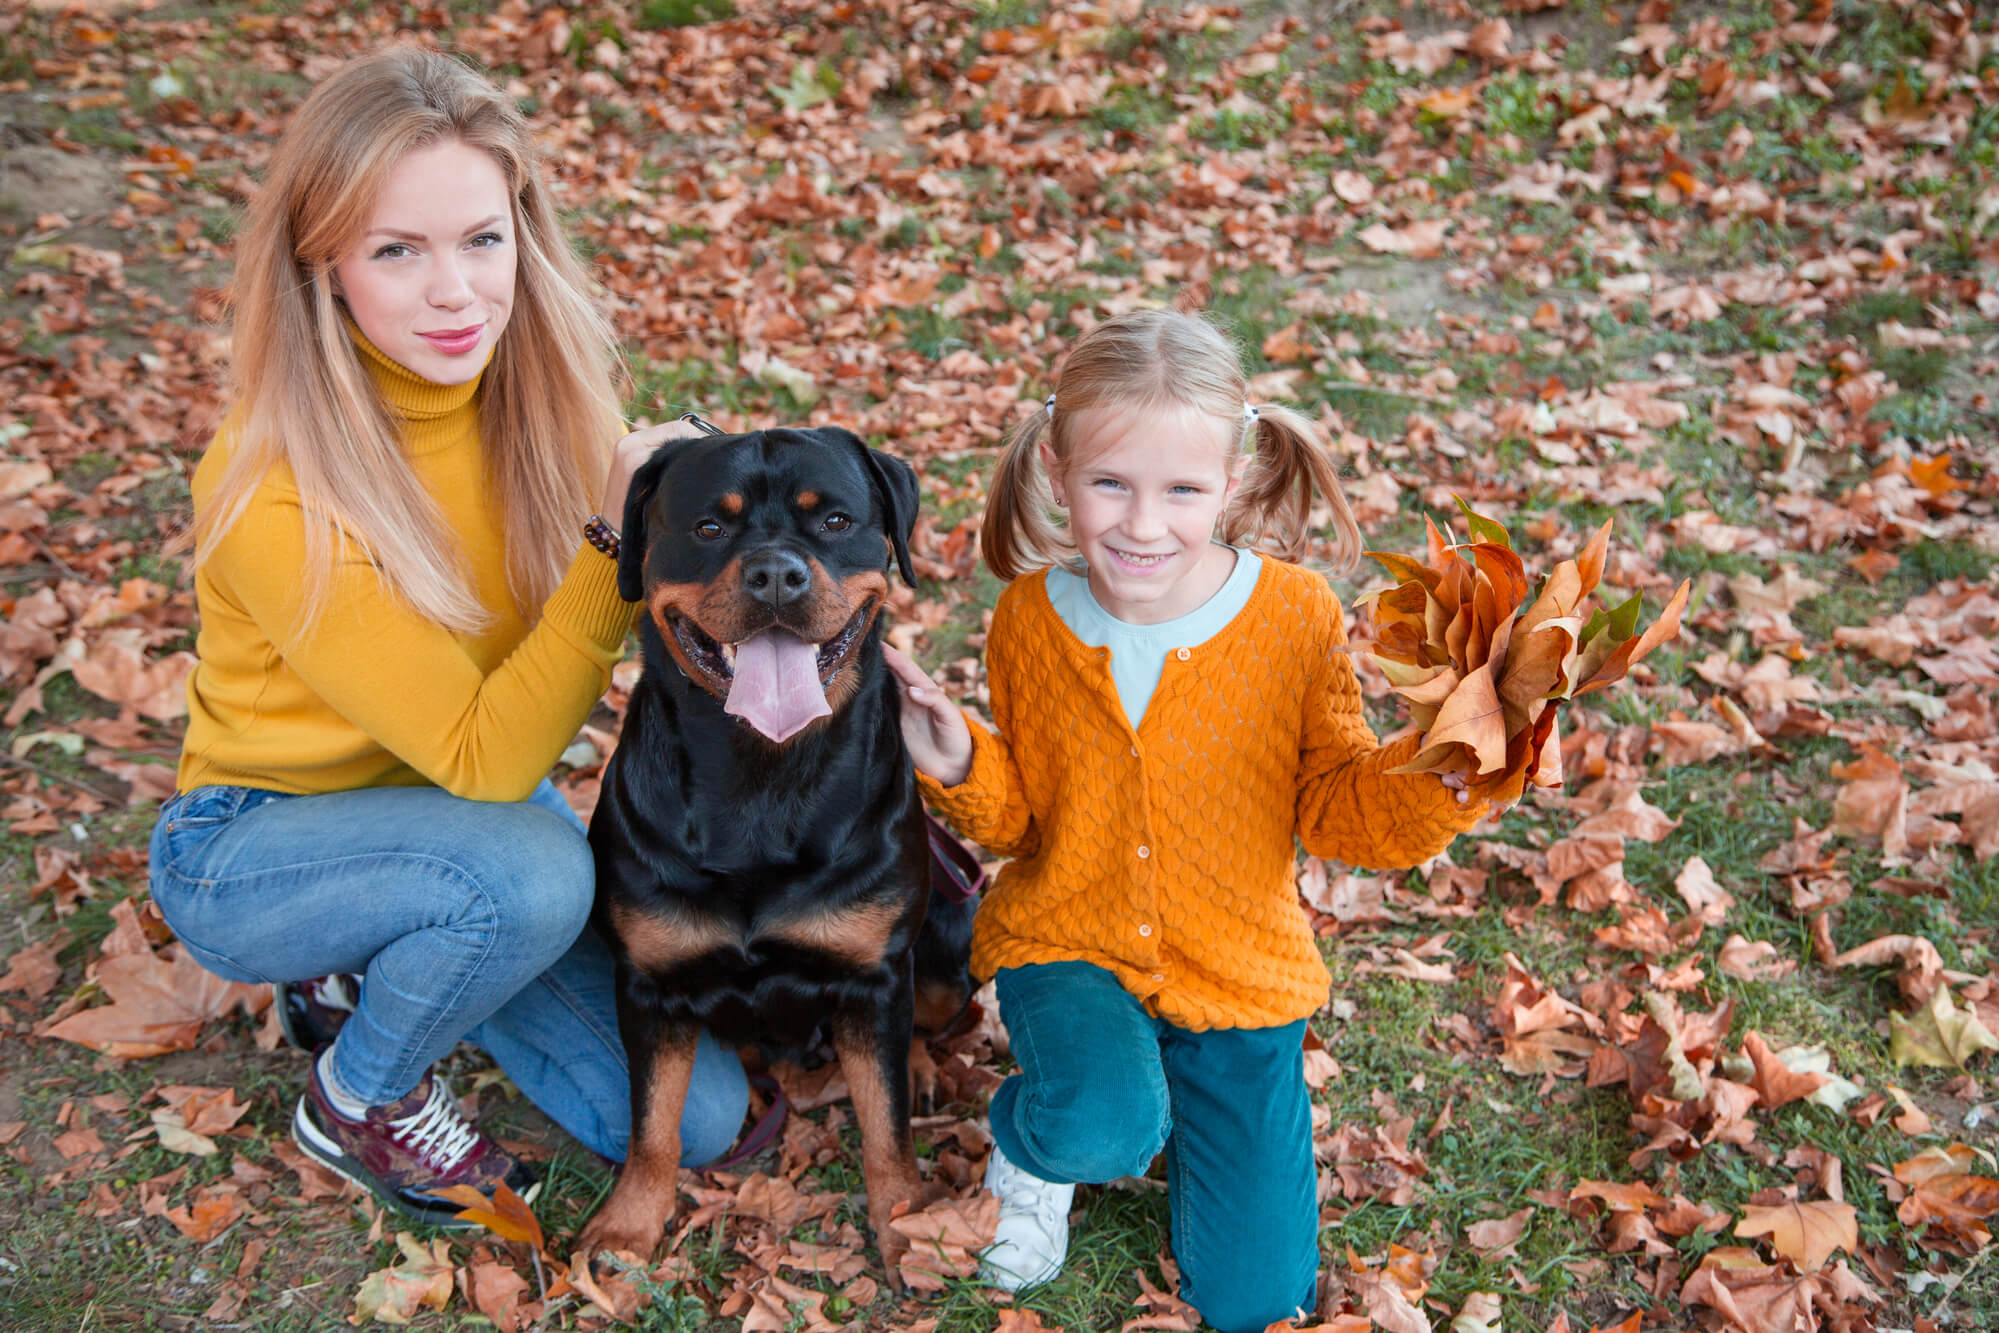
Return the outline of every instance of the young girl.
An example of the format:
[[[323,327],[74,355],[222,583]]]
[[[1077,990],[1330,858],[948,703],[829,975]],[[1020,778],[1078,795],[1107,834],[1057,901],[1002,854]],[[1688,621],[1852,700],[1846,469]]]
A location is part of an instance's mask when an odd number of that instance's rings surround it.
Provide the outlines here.
[[[973,971],[995,980],[1019,1072],[993,1095],[987,1184],[1002,1204],[998,1238],[983,1258],[986,1279],[1010,1290],[1048,1281],[1063,1264],[1074,1185],[1141,1173],[1163,1148],[1182,1293],[1216,1329],[1256,1331],[1314,1305],[1318,1261],[1316,1179],[1301,1045],[1306,1019],[1325,1002],[1329,977],[1295,893],[1295,838],[1314,854],[1372,867],[1409,867],[1435,854],[1486,812],[1461,780],[1389,772],[1413,754],[1414,739],[1382,748],[1364,721],[1337,600],[1322,576],[1298,566],[1315,494],[1332,510],[1335,565],[1352,568],[1361,542],[1329,457],[1299,413],[1247,403],[1245,378],[1230,342],[1199,316],[1147,311],[1106,320],[1071,349],[1056,392],[1008,441],[993,475],[982,535],[988,566],[1007,582],[991,622],[986,661],[995,731],[966,718],[907,657],[888,651],[907,692],[903,728],[927,796],[968,836],[1011,860],[978,910]]]
[[[303,1151],[419,1220],[446,1225],[459,1207],[432,1194],[452,1184],[532,1190],[531,1173],[462,1116],[431,1067],[464,1037],[488,1049],[527,1096],[595,1152],[624,1157],[630,1100],[607,948],[585,930],[595,876],[582,825],[545,776],[604,690],[633,618],[617,591],[616,536],[598,514],[622,515],[630,475],[679,425],[620,436],[612,333],[592,308],[538,171],[530,130],[509,99],[465,66],[438,53],[400,48],[344,66],[307,98],[276,149],[238,254],[233,345],[236,404],[194,474],[196,590],[201,623],[177,793],[162,807],[151,845],[151,894],[191,955],[225,978],[280,983],[278,1003],[301,1044],[325,1039],[292,1122]],[[721,1155],[741,1122],[748,1091],[736,1057],[704,1042],[680,1131],[690,1163]]]

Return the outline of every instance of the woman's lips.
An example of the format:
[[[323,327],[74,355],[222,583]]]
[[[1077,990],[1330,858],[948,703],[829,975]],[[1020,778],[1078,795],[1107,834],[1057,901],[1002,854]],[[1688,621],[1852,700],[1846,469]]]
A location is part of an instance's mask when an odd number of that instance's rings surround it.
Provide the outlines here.
[[[462,355],[471,351],[478,345],[485,326],[482,324],[459,330],[421,333],[419,336],[441,353],[450,356]]]

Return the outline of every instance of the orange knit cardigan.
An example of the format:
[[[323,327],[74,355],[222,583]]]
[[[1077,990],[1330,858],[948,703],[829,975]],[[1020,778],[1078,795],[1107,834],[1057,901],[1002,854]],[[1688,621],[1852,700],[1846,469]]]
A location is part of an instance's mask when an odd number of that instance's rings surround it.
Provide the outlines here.
[[[995,733],[972,719],[973,764],[964,782],[948,789],[924,777],[924,793],[962,833],[1011,861],[1000,872],[976,917],[972,968],[983,978],[1005,967],[1079,958],[1107,969],[1154,1014],[1185,1029],[1277,1026],[1311,1014],[1325,1002],[1329,978],[1294,886],[1296,839],[1315,855],[1381,868],[1412,866],[1434,855],[1482,816],[1484,802],[1461,805],[1433,774],[1390,774],[1414,752],[1415,737],[1382,748],[1363,718],[1358,681],[1347,653],[1340,605],[1322,575],[1267,557],[1245,609],[1208,642],[1173,652],[1137,731],[1124,714],[1109,668],[1108,649],[1082,645],[1047,600],[1044,571],[1014,581],[1000,596],[987,643],[987,666]]]

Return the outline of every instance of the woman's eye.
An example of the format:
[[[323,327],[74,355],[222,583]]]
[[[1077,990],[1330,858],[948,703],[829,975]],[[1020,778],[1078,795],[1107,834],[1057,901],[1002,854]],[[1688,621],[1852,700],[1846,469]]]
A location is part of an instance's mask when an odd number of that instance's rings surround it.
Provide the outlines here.
[[[822,525],[823,529],[829,531],[844,531],[851,527],[853,520],[845,514],[836,512],[827,515],[824,519]]]
[[[705,540],[714,540],[723,535],[724,530],[721,524],[713,519],[701,521],[695,525],[693,532],[696,537]]]
[[[504,237],[497,233],[487,232],[474,237],[471,243],[477,248],[489,248],[504,243]]]
[[[382,247],[375,252],[375,258],[400,258],[409,253],[409,247],[400,243],[392,243]]]

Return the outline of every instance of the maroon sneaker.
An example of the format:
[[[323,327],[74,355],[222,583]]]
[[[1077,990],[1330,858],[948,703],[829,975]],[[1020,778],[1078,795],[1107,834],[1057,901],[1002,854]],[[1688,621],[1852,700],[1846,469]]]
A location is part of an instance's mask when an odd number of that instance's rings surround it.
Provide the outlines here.
[[[287,1044],[309,1054],[314,1054],[331,1042],[354,1011],[358,1001],[361,977],[351,974],[331,974],[296,982],[280,982],[275,985],[273,999],[280,1027]]]
[[[463,1205],[436,1197],[432,1191],[466,1183],[490,1197],[503,1181],[525,1201],[532,1202],[540,1186],[533,1172],[464,1120],[442,1082],[427,1072],[418,1086],[395,1104],[370,1108],[360,1120],[344,1117],[328,1100],[315,1060],[308,1088],[294,1112],[293,1137],[303,1151],[326,1168],[369,1189],[380,1201],[429,1226],[467,1229],[477,1224],[454,1220]]]

